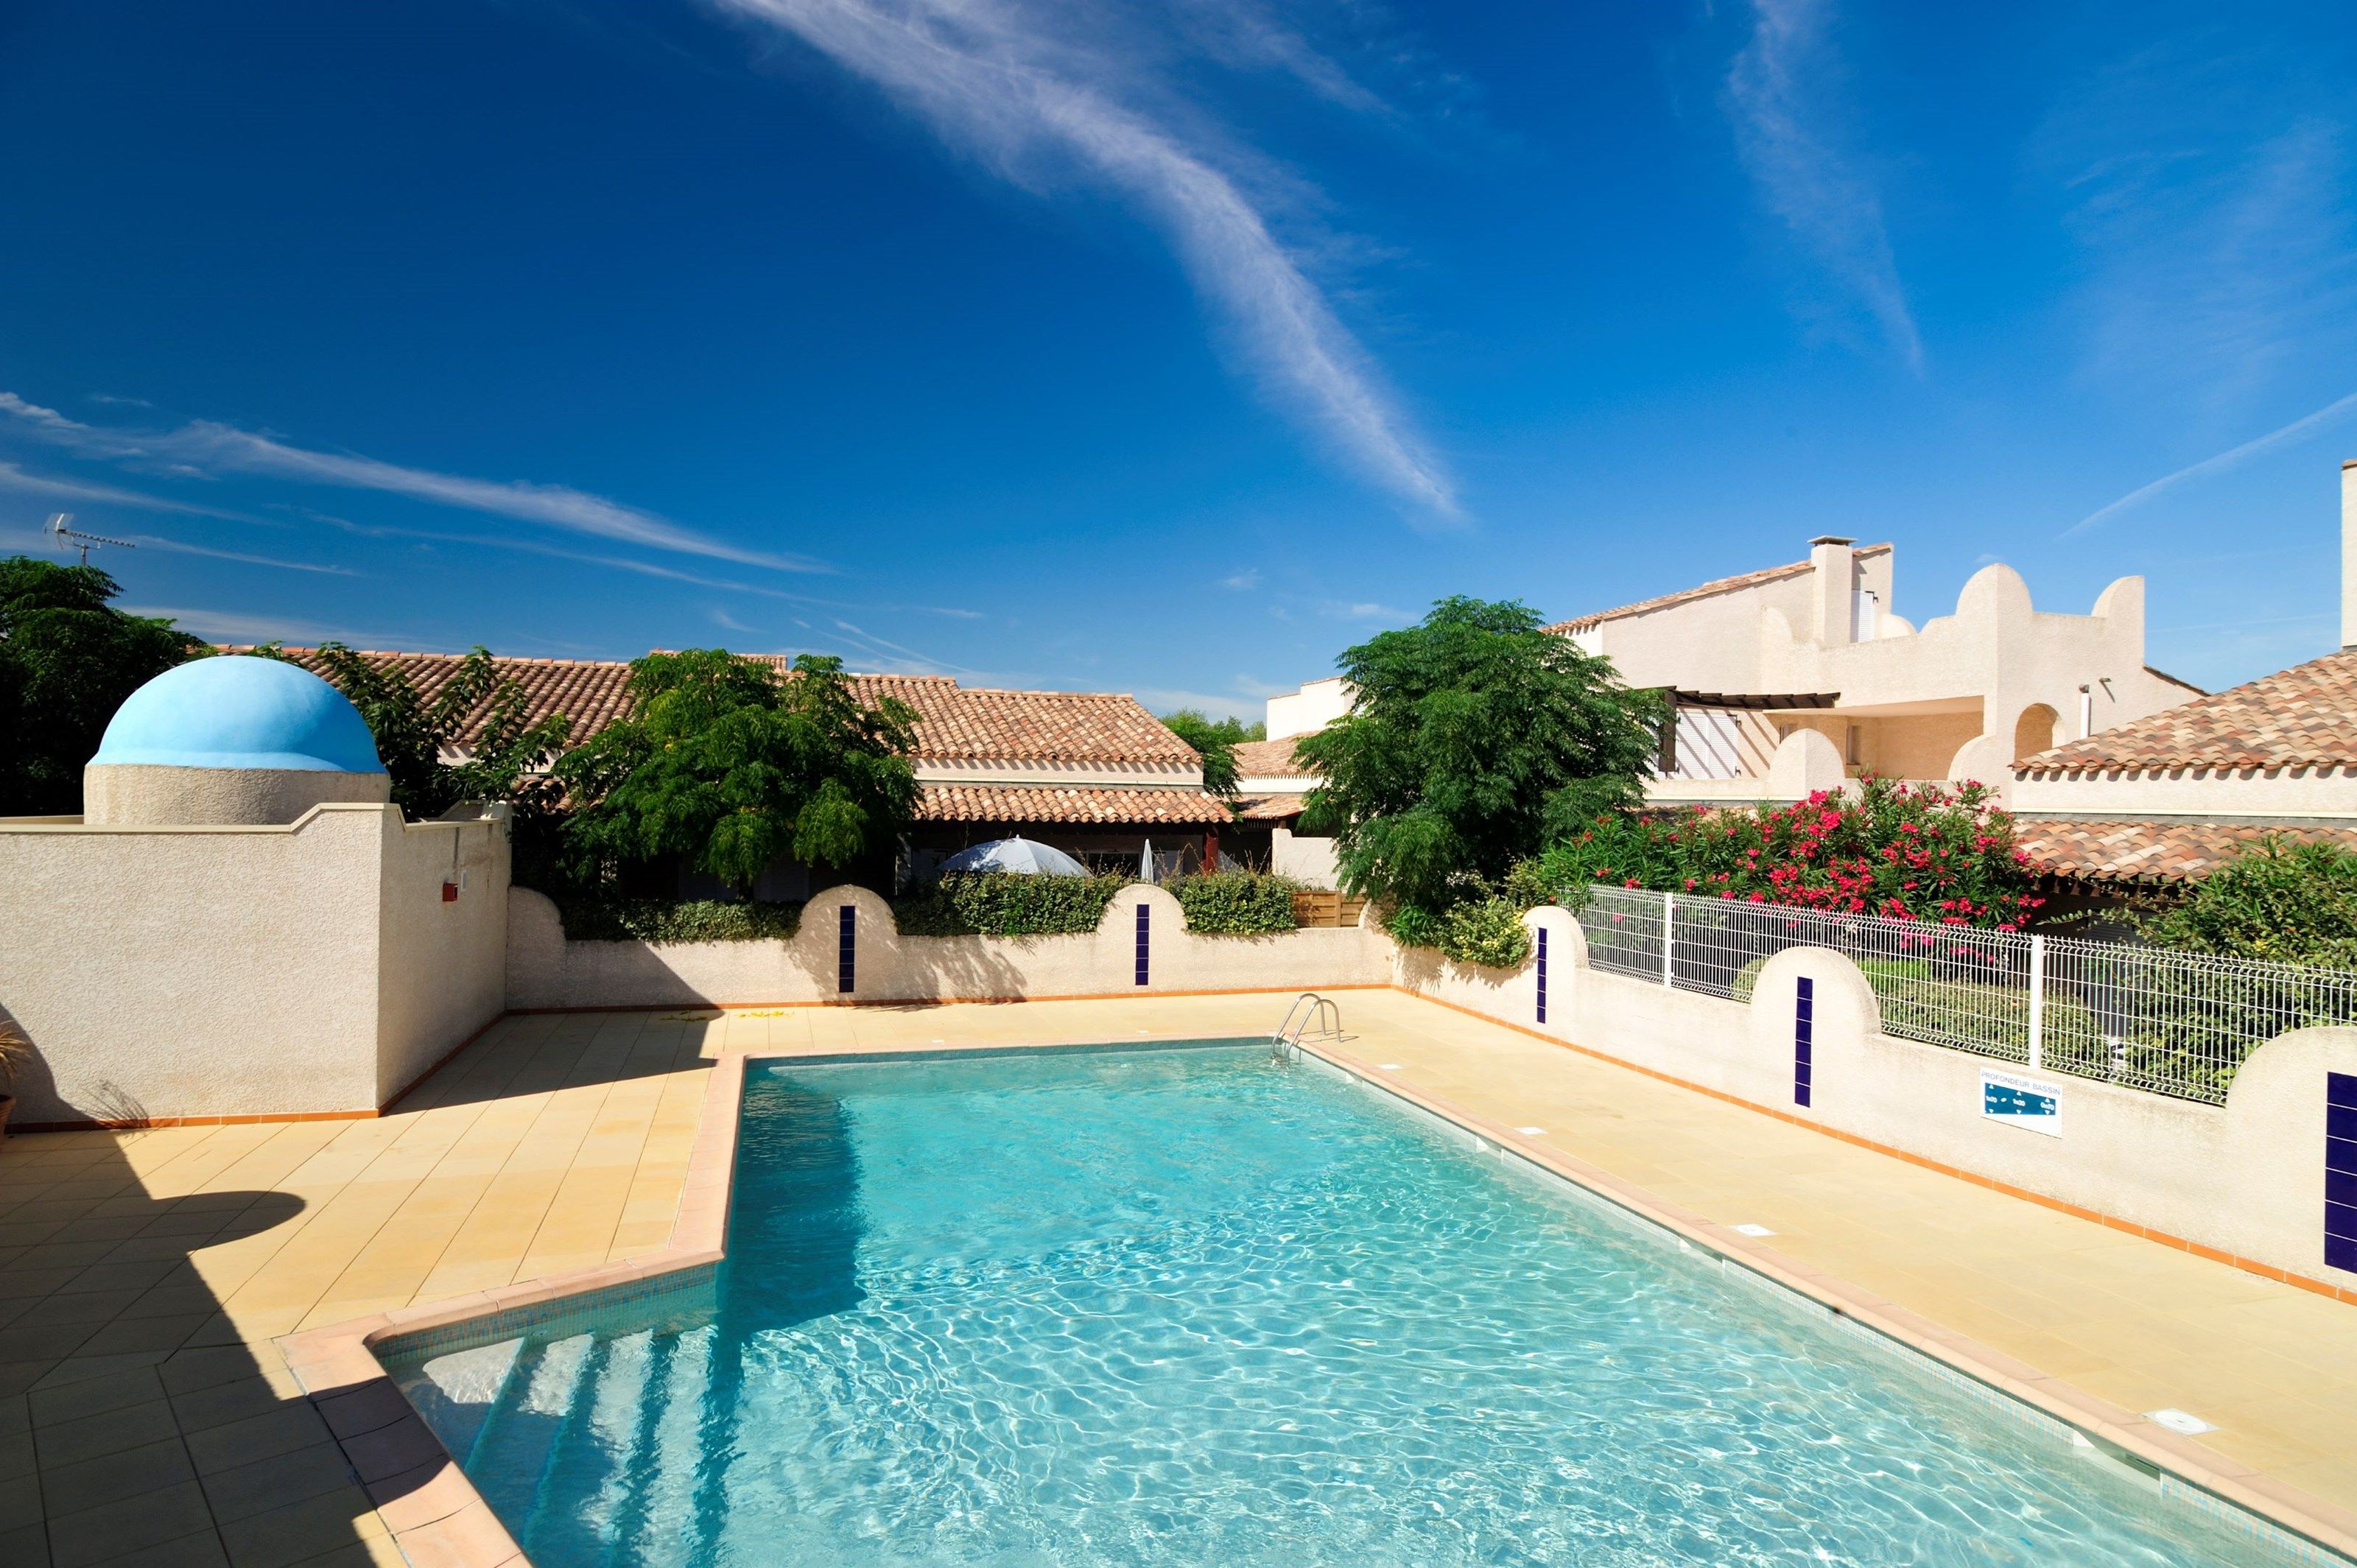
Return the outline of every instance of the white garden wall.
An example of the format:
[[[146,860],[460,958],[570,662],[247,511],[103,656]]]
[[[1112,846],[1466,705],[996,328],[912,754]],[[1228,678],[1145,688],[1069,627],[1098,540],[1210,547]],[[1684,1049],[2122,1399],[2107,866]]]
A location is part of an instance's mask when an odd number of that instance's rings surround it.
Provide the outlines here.
[[[371,1112],[502,1011],[507,850],[504,821],[406,822],[391,805],[339,802],[319,806],[287,826],[91,826],[77,819],[0,820],[0,1002],[33,1041],[35,1058],[18,1077],[13,1124]],[[466,886],[447,901],[442,888],[464,870]]]
[[[2222,1108],[2055,1073],[2036,1073],[1959,1051],[1882,1035],[1876,999],[1864,976],[1846,956],[1822,948],[1788,949],[1763,966],[1749,1003],[1731,1002],[1588,969],[1582,930],[1568,910],[1534,909],[1524,923],[1548,933],[1548,1016],[1538,1021],[1534,958],[1517,971],[1461,970],[1424,950],[1402,950],[1394,974],[1402,987],[1580,1047],[1880,1144],[2276,1269],[2357,1289],[2357,1274],[2330,1268],[2322,1260],[2327,1072],[2357,1074],[2357,1027],[2298,1029],[2262,1045],[2238,1073]],[[2060,1101],[2053,1136],[1982,1114],[1985,1068],[2049,1086]],[[1810,1104],[1797,1104],[1794,1085],[1798,979],[1813,981]]]
[[[1161,888],[1140,885],[1117,894],[1093,933],[1031,938],[900,936],[885,900],[865,889],[837,886],[812,898],[791,940],[671,944],[566,940],[554,904],[539,894],[517,888],[509,898],[508,1005],[517,1009],[948,1000],[1001,1000],[1389,984],[1392,943],[1372,929],[1305,929],[1258,937],[1199,935],[1188,930],[1178,900]],[[840,988],[841,910],[853,910],[853,985]],[[1146,980],[1137,977],[1137,909],[1147,909]]]

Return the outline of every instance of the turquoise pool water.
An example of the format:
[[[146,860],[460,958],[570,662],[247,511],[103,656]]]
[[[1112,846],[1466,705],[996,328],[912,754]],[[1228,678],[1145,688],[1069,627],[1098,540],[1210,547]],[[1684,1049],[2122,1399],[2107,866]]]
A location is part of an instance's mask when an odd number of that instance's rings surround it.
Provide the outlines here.
[[[730,1257],[707,1310],[579,1326],[394,1366],[537,1564],[2252,1564],[2299,1560],[1831,1318],[1322,1067],[1236,1045],[756,1067],[748,1080]]]

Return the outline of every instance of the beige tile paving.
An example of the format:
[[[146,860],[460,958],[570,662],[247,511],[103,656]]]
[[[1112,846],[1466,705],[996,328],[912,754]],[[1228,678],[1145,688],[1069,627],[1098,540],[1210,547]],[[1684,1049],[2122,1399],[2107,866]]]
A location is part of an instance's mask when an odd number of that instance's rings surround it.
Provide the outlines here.
[[[713,1058],[724,1050],[815,1050],[1250,1035],[1268,1028],[1285,999],[1264,995],[1083,1003],[510,1018],[390,1115],[374,1121],[36,1135],[0,1144],[0,1563],[13,1568],[156,1562],[264,1567],[398,1561],[386,1531],[271,1343],[291,1330],[654,1251],[668,1239]],[[1910,1165],[1392,992],[1340,993],[1353,1053],[1394,1063],[1408,1084],[1510,1126],[1542,1125],[1553,1144],[1712,1220],[1768,1226],[1776,1248],[2134,1411],[2175,1404],[2218,1423],[2212,1447],[2330,1502],[2357,1508],[2357,1310]]]

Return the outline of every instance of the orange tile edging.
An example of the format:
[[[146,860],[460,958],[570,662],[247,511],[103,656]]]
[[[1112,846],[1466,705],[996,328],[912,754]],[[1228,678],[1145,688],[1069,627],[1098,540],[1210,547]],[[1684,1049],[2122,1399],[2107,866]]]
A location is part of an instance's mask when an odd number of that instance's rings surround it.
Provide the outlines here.
[[[738,1002],[724,1004],[695,1001],[674,1003],[513,1008],[510,1016],[609,1013],[705,1013],[773,1012],[821,1008],[924,1008],[958,1005],[1011,1005],[1030,1003],[1105,1001],[1271,994],[1303,994],[1313,989],[1319,993],[1403,989],[1388,982],[1361,982],[1306,987],[1295,985],[1202,989],[1157,989],[1150,987],[1109,993],[1057,993],[1034,995],[972,995],[891,998],[826,998],[776,1002]]]
[[[1455,1003],[1404,987],[1392,987],[1406,994],[1562,1048],[1912,1165],[2084,1220],[2093,1222],[2342,1303],[2357,1305],[2357,1291],[2198,1242],[1885,1144],[1774,1106],[1764,1104]]]
[[[672,1237],[662,1250],[648,1256],[385,1312],[284,1337],[276,1341],[291,1371],[318,1411],[404,1557],[447,1568],[532,1568],[528,1558],[379,1361],[374,1348],[390,1338],[724,1260],[744,1081],[750,1062],[871,1054],[814,1047],[722,1051],[710,1073]],[[1830,1274],[1657,1197],[1643,1188],[1407,1084],[1335,1047],[1312,1042],[1299,1047],[1368,1085],[1450,1122],[1686,1240],[2056,1420],[2103,1444],[2357,1563],[2357,1517]],[[874,1047],[877,1056],[974,1054],[1077,1043],[1023,1041],[952,1047]],[[1767,1109],[1706,1090],[1701,1091],[1750,1109]]]

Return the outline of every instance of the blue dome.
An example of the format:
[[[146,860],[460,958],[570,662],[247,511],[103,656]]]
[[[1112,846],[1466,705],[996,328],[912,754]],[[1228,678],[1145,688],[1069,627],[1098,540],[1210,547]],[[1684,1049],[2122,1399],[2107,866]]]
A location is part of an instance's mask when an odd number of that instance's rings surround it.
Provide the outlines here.
[[[147,682],[126,700],[110,721],[92,765],[382,773],[371,732],[352,703],[327,682],[295,664],[253,656],[213,656],[181,664]]]

